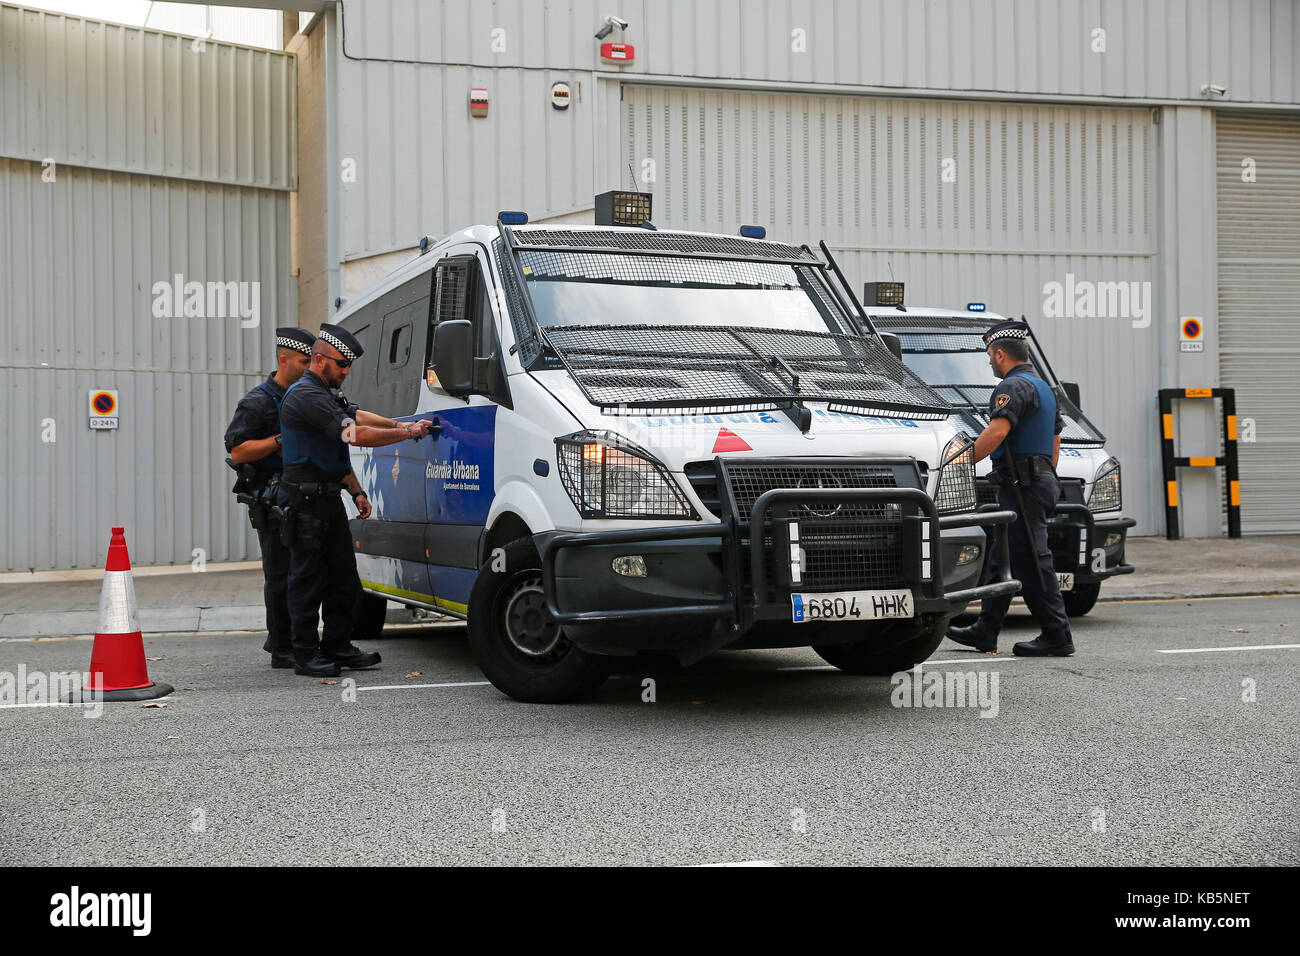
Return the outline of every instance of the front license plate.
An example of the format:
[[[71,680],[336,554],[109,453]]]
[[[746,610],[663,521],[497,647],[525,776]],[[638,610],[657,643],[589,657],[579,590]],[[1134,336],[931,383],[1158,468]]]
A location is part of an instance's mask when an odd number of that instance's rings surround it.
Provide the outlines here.
[[[905,589],[888,589],[817,593],[791,593],[793,623],[805,623],[811,621],[864,621],[915,617],[915,609],[912,591]]]
[[[1074,573],[1068,573],[1058,572],[1057,574],[1059,589],[1061,592],[1072,591],[1074,586]]]

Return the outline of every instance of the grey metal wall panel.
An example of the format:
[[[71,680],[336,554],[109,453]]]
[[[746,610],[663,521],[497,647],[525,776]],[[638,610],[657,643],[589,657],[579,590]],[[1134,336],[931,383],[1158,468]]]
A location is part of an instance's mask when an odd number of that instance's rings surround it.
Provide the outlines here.
[[[744,222],[764,224],[773,238],[799,242],[827,239],[858,290],[864,281],[894,277],[905,282],[912,304],[964,308],[969,301],[984,301],[995,311],[1028,315],[1063,378],[1081,382],[1087,412],[1103,429],[1127,469],[1126,508],[1146,534],[1155,531],[1159,513],[1159,463],[1154,414],[1133,414],[1151,404],[1159,361],[1159,338],[1150,296],[1155,276],[1155,131],[1150,110],[1094,108],[728,91],[629,85],[623,90],[623,166],[654,160],[654,220],[663,227],[733,232]],[[1044,315],[1044,285],[1077,281],[1139,283],[1152,325],[1135,329],[1136,315],[1071,319]],[[949,159],[954,181],[944,181]]]
[[[637,46],[634,64],[612,68],[600,62],[594,33],[610,8],[588,0],[499,0],[491,4],[457,0],[343,0],[347,52],[354,57],[561,70],[617,70],[625,75],[859,85],[927,90],[962,90],[1092,97],[1115,96],[1203,102],[1200,86],[1210,81],[1229,87],[1225,101],[1294,104],[1300,83],[1300,24],[1294,0],[939,0],[626,0],[615,7],[632,26],[622,38]],[[1105,29],[1105,52],[1094,51],[1094,29]],[[505,49],[493,46],[493,29],[505,30]]]
[[[1300,498],[1293,478],[1300,466],[1300,376],[1300,324],[1295,317],[1300,298],[1300,117],[1222,114],[1217,117],[1217,190],[1219,305],[1219,349],[1221,385],[1235,389],[1239,419],[1251,421],[1250,442],[1239,442],[1243,531],[1300,531]]]
[[[232,495],[221,439],[236,402],[273,364],[271,338],[279,317],[297,315],[296,286],[289,277],[288,193],[60,166],[55,182],[43,182],[40,164],[0,158],[0,388],[10,412],[0,418],[0,447],[7,449],[6,493],[0,506],[0,569],[15,570],[102,566],[110,526],[125,524],[133,560],[140,564],[188,563],[197,547],[212,561],[256,558],[258,545]],[[197,282],[258,282],[259,324],[245,329],[237,317],[155,317],[154,284],[177,275]],[[121,400],[120,429],[93,433],[86,422],[89,389],[118,388]],[[54,422],[55,442],[42,441],[47,419]]]
[[[288,190],[296,187],[296,67],[292,55],[211,41],[196,44],[191,38],[0,4],[0,155],[18,158],[230,184]]]

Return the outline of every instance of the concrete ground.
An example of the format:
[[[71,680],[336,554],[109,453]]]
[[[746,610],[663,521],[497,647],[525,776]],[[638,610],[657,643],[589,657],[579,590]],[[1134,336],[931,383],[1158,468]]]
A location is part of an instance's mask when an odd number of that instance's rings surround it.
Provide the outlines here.
[[[566,706],[519,705],[482,682],[459,625],[423,628],[369,644],[385,655],[381,667],[326,682],[268,668],[259,634],[157,634],[146,638],[151,674],[177,687],[163,708],[121,703],[88,720],[79,709],[32,706],[0,710],[0,864],[677,864],[764,863],[1291,865],[1300,863],[1296,729],[1300,724],[1300,596],[1105,603],[1075,624],[1076,657],[1048,660],[979,655],[945,642],[923,671],[997,678],[996,707],[894,707],[892,679],[845,676],[806,650],[720,653],[689,670],[653,660],[630,660],[592,701]],[[86,639],[0,640],[0,671],[85,669],[91,644]],[[1002,646],[1033,634],[1026,615],[1012,614]],[[645,702],[646,678],[655,680],[655,702]]]

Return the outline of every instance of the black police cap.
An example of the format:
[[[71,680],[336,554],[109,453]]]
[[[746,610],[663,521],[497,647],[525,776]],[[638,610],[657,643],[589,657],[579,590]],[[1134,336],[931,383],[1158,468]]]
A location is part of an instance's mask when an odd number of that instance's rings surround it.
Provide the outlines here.
[[[1024,340],[1028,338],[1029,328],[1027,324],[1020,321],[1008,320],[994,325],[983,334],[982,340],[986,348],[1001,340],[1011,339]]]
[[[310,356],[316,337],[307,330],[295,327],[278,327],[276,331],[275,346],[287,348]]]
[[[349,361],[354,361],[363,355],[363,350],[358,340],[350,332],[337,325],[325,324],[320,327],[318,335],[319,339],[336,349]]]

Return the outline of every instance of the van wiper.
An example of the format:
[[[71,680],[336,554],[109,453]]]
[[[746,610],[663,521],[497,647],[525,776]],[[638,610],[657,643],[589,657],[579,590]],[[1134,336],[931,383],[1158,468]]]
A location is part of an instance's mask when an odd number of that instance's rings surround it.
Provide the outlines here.
[[[541,335],[591,404],[610,411],[716,409],[738,407],[766,407],[785,412],[803,431],[811,427],[812,414],[804,402],[826,403],[831,411],[862,415],[938,420],[949,416],[952,406],[876,341],[860,336],[787,329],[761,329],[718,326],[580,325],[541,327]]]

